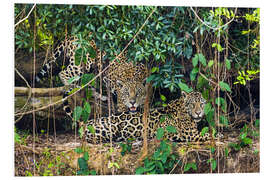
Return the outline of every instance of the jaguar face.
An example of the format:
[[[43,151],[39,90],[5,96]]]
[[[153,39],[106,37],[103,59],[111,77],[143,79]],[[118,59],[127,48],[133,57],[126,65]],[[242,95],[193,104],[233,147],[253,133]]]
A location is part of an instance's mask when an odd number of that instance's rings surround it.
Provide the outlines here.
[[[143,105],[145,98],[146,93],[146,89],[143,83],[135,81],[130,81],[128,82],[122,83],[120,91],[119,98],[124,104],[128,109],[130,112],[134,112],[137,111],[139,106]]]
[[[186,109],[190,116],[192,117],[195,122],[199,122],[201,120],[204,115],[204,109],[206,102],[206,101],[202,96],[200,92],[195,92],[187,93],[183,92],[185,104]]]

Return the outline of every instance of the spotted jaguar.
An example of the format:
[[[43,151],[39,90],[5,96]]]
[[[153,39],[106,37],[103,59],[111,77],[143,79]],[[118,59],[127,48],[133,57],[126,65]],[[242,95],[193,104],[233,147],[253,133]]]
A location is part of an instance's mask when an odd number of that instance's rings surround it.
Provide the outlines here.
[[[116,94],[117,98],[117,112],[130,111],[135,112],[143,103],[145,96],[145,88],[144,81],[147,76],[147,69],[143,64],[139,64],[135,65],[131,62],[127,62],[125,55],[121,55],[113,63],[110,63],[110,65],[104,73],[103,81],[111,86],[108,86],[112,93]],[[78,65],[75,64],[75,53],[79,45],[78,41],[78,37],[74,36],[65,40],[57,45],[51,57],[48,61],[43,67],[36,77],[36,81],[38,82],[45,77],[48,76],[48,73],[51,68],[59,75],[60,79],[65,86],[72,87],[64,93],[64,97],[68,96],[68,94],[73,88],[78,86],[76,85],[77,81],[74,81],[71,85],[69,82],[70,79],[77,76],[81,76],[86,73],[92,73],[93,67],[102,70],[101,67],[103,66],[100,60],[107,54],[99,50],[96,45],[95,41],[91,40],[90,44],[94,51],[95,51],[96,57],[93,59],[89,53],[86,54],[86,63],[82,62]],[[68,115],[72,116],[72,112],[68,104],[67,99],[64,103],[64,109]],[[107,96],[102,96],[96,92],[94,88],[92,88],[94,95],[104,101],[107,100]]]
[[[179,142],[188,142],[205,141],[210,139],[209,133],[205,133],[202,137],[197,128],[197,123],[203,118],[204,114],[204,108],[206,101],[202,96],[200,92],[193,92],[187,93],[183,92],[181,97],[169,103],[168,106],[151,110],[147,118],[148,124],[148,139],[151,139],[155,137],[158,128],[163,128],[169,126],[175,126],[177,133],[168,133],[164,136],[172,141]],[[144,127],[143,124],[143,114],[139,112],[124,112],[118,115],[113,115],[109,117],[102,117],[98,119],[93,119],[88,121],[86,125],[89,128],[86,128],[85,135],[87,142],[95,144],[100,143],[106,143],[111,141],[116,142],[126,141],[129,139],[141,140],[144,138],[142,136]]]

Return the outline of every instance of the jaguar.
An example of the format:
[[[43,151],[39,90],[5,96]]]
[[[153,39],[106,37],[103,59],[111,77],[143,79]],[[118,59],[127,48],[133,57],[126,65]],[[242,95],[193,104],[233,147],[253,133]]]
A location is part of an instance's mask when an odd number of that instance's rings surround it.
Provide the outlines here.
[[[148,124],[147,133],[147,138],[152,139],[156,137],[156,133],[158,128],[164,128],[168,126],[172,126],[176,128],[176,133],[166,133],[165,136],[168,139],[175,142],[189,142],[206,141],[210,139],[209,133],[206,133],[202,136],[197,128],[197,122],[201,121],[204,115],[204,108],[206,101],[202,96],[200,92],[191,92],[189,93],[183,92],[181,97],[168,103],[168,106],[160,108],[151,109],[147,118],[147,126]],[[85,125],[89,128],[86,128],[85,132],[85,136],[88,143],[96,144],[99,143],[106,143],[111,141],[116,142],[126,141],[129,139],[141,140],[144,138],[142,136],[144,128],[143,123],[143,113],[137,112],[123,112],[117,115],[112,115],[108,117],[102,117],[98,119],[90,119]]]
[[[137,111],[138,107],[142,105],[145,97],[145,89],[144,80],[147,76],[147,69],[142,63],[135,65],[131,62],[127,62],[127,59],[124,54],[120,56],[119,55],[118,59],[111,63],[109,67],[104,73],[103,80],[107,86],[109,83],[109,88],[117,97],[117,112],[130,111]],[[69,82],[70,79],[77,76],[81,76],[86,73],[91,73],[94,67],[99,70],[103,65],[100,60],[107,54],[102,52],[98,49],[94,40],[90,40],[90,45],[95,52],[96,56],[94,59],[89,53],[86,53],[86,63],[82,62],[78,65],[75,64],[75,53],[79,45],[77,36],[72,36],[59,43],[54,50],[51,57],[46,64],[42,67],[41,71],[37,74],[36,78],[36,82],[40,82],[43,78],[48,76],[49,69],[53,69],[53,73],[59,75],[61,82],[66,86],[70,86],[69,90],[64,92],[64,98],[68,96],[69,92],[75,87],[79,87],[77,81],[74,81],[71,85]],[[67,99],[64,102],[64,109],[66,113],[72,117],[72,112],[70,108]],[[108,97],[98,94],[93,87],[90,88],[94,91],[93,95],[102,100],[106,101]]]
[[[130,111],[133,112],[138,111],[143,105],[146,95],[146,89],[145,85],[146,81],[146,77],[148,76],[148,72],[146,67],[143,63],[138,63],[134,66],[133,62],[128,62],[125,55],[121,57],[120,61],[115,61],[109,69],[104,73],[105,75],[104,80],[105,84],[110,83],[109,87],[111,87],[111,91],[117,96],[117,111],[120,112]]]

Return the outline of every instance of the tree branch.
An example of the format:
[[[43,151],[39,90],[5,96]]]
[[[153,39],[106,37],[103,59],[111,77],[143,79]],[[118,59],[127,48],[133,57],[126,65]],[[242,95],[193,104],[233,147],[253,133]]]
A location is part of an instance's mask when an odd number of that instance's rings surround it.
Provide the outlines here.
[[[29,12],[27,16],[18,22],[16,23],[14,27],[15,27],[21,23],[22,22],[26,20],[26,18],[27,20],[29,16],[33,10],[36,6],[36,4],[34,4],[32,8]]]

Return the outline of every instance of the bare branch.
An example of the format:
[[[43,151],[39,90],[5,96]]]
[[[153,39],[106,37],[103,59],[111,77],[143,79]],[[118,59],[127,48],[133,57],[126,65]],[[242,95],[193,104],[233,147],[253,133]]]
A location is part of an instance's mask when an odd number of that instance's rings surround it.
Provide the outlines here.
[[[29,16],[33,10],[36,6],[36,4],[34,4],[32,8],[29,12],[27,16],[18,22],[16,23],[14,27],[15,27],[21,23],[22,22],[26,20],[26,18],[27,20]]]
[[[214,30],[218,30],[226,26],[231,23],[234,19],[234,17],[229,21],[225,24],[221,26],[219,26],[216,28],[210,26],[203,21],[198,15],[192,7],[189,8],[193,11],[193,12],[197,18],[201,23],[209,28]],[[237,9],[236,7],[234,14],[236,14]]]

